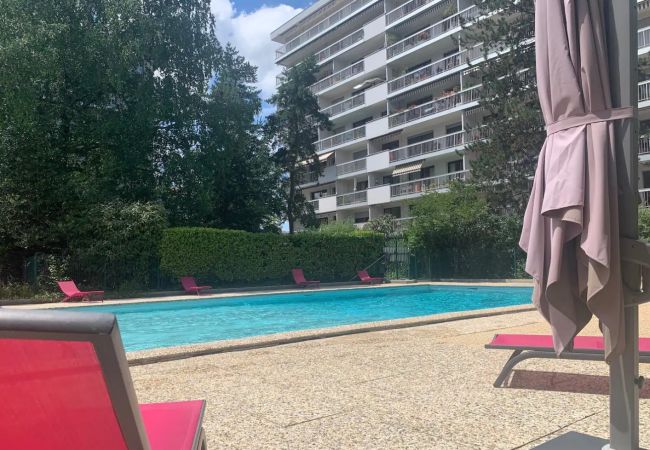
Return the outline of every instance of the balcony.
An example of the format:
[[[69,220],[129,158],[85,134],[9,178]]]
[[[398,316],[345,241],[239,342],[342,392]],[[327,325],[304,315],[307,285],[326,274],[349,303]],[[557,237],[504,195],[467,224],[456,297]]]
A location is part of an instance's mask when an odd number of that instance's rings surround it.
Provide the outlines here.
[[[456,107],[478,101],[480,97],[480,85],[468,89],[464,91],[449,95],[398,113],[389,116],[389,127],[394,127],[416,120],[455,108]]]
[[[341,176],[350,173],[366,170],[366,159],[364,158],[341,164],[336,167],[337,176]]]
[[[364,39],[364,30],[360,29],[347,36],[321,51],[315,54],[316,61],[320,63],[324,61],[332,56],[357,43]]]
[[[482,127],[469,131],[462,131],[407,146],[390,151],[389,156],[389,162],[392,163],[407,159],[424,155],[468,144],[475,141],[488,138],[490,130],[486,127]]]
[[[321,140],[315,143],[317,151],[322,151],[334,147],[341,145],[348,142],[363,138],[366,136],[366,131],[365,126],[361,126],[335,135]]]
[[[321,110],[321,112],[331,117],[337,115],[365,104],[365,93],[360,94],[343,101],[330,106]]]
[[[638,154],[640,155],[649,154],[650,152],[650,137],[648,136],[640,136],[639,139],[639,145]]]
[[[336,201],[337,207],[363,203],[367,202],[367,191],[360,191],[339,195],[337,196]]]
[[[392,10],[386,14],[386,24],[389,25],[391,24],[421,7],[435,2],[441,3],[440,0],[412,0]]]
[[[326,30],[336,25],[346,19],[354,13],[360,10],[365,6],[377,0],[355,0],[335,12],[309,29],[276,50],[276,61],[281,58],[286,54],[296,49],[305,43],[311,40]]]
[[[388,82],[388,93],[400,90],[417,83],[452,70],[464,64],[468,61],[478,58],[482,56],[482,51],[480,47],[475,47],[469,50],[464,50],[453,55],[447,57],[415,70]]]
[[[393,58],[403,53],[424,43],[432,40],[440,36],[461,25],[464,21],[473,19],[479,16],[480,12],[476,6],[472,6],[435,24],[408,37],[390,46],[386,49],[388,59]]]
[[[638,100],[639,102],[646,101],[650,100],[650,80],[645,80],[647,81],[640,82],[638,85]]]
[[[447,174],[391,185],[391,197],[397,197],[409,195],[425,193],[441,189],[448,187],[451,182],[457,180],[465,180],[469,171],[460,171]]]
[[[650,207],[650,188],[645,188],[647,189],[639,189],[639,192],[641,200],[640,206],[646,208]]]
[[[344,80],[363,72],[364,70],[364,61],[362,60],[347,67],[319,81],[311,86],[311,91],[316,94]]]
[[[315,172],[300,172],[298,176],[298,183],[301,185],[317,182],[319,177],[319,175]]]
[[[645,27],[645,28],[638,30],[638,49],[641,49],[650,46],[650,27]]]
[[[313,199],[315,200],[311,200],[307,203],[309,203],[313,206],[314,212],[318,212],[319,210],[319,199]]]

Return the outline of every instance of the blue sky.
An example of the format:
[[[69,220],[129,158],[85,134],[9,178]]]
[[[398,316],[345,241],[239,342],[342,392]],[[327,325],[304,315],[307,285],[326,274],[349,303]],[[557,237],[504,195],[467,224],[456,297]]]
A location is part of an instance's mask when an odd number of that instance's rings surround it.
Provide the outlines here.
[[[308,6],[311,2],[310,1],[302,0],[276,1],[271,1],[263,2],[261,5],[259,1],[251,0],[235,0],[234,3],[237,10],[241,11],[250,12],[254,11],[258,9],[262,6],[274,7],[279,5],[284,4],[288,5],[294,8],[304,8]]]
[[[275,65],[274,59],[275,51],[280,45],[270,40],[270,33],[297,14],[312,2],[307,0],[272,0],[263,3],[253,0],[211,0],[211,9],[215,17],[216,34],[222,44],[229,42],[250,62],[258,68],[258,80],[257,87],[261,89],[261,99],[267,99],[275,92],[275,79],[282,69]],[[273,109],[265,103],[262,115],[268,114]]]

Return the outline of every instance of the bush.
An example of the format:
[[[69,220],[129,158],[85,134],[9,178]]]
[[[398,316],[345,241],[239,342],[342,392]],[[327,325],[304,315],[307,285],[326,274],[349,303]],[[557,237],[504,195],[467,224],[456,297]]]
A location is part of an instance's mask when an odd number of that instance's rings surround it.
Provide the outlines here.
[[[640,239],[650,243],[650,208],[640,207],[638,213],[639,235]]]
[[[65,267],[57,267],[57,277],[62,270],[80,284],[107,289],[146,288],[153,286],[158,268],[160,242],[167,222],[165,209],[158,203],[137,202],[129,203],[116,201],[105,204],[97,205],[79,225],[78,237],[69,243],[69,255]]]
[[[172,276],[194,275],[204,280],[227,284],[275,283],[290,281],[290,270],[295,267],[303,268],[309,278],[325,281],[346,281],[353,278],[358,270],[370,265],[383,255],[384,238],[380,234],[361,231],[345,234],[332,234],[317,232],[307,232],[288,235],[269,233],[252,233],[241,231],[204,228],[172,228],[164,232],[161,247],[161,270]]]

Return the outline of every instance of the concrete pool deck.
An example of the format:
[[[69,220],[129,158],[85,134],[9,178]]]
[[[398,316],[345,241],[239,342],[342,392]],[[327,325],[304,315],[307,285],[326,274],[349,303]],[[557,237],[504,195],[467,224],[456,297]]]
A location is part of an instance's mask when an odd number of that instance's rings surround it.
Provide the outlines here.
[[[492,384],[510,352],[483,349],[484,344],[497,332],[548,333],[548,328],[537,312],[524,311],[503,315],[474,318],[414,327],[348,335],[250,350],[217,354],[132,367],[131,371],[139,400],[145,402],[204,398],[208,403],[204,422],[210,449],[527,449],[570,430],[608,437],[608,371],[605,363],[556,360],[528,360],[517,366],[506,388],[496,389]],[[645,385],[640,407],[642,446],[650,447],[650,386]],[[650,304],[641,307],[641,335],[650,337]],[[598,334],[597,323],[592,322],[583,334]],[[641,374],[648,375],[649,365],[641,365]]]

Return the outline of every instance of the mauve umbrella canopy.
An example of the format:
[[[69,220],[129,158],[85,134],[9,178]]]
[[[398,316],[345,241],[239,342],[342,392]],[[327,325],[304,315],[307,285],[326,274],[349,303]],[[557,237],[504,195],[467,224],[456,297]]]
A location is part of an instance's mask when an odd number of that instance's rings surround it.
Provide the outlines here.
[[[556,350],[559,354],[569,346],[573,338],[589,321],[593,314],[600,319],[606,346],[605,358],[609,361],[624,349],[623,297],[620,262],[616,164],[613,120],[632,116],[631,108],[611,109],[609,73],[602,2],[585,0],[537,0],[535,26],[538,93],[547,129],[547,138],[540,154],[533,187],[525,215],[520,245],[527,253],[526,271],[536,280],[532,301],[551,326]]]

